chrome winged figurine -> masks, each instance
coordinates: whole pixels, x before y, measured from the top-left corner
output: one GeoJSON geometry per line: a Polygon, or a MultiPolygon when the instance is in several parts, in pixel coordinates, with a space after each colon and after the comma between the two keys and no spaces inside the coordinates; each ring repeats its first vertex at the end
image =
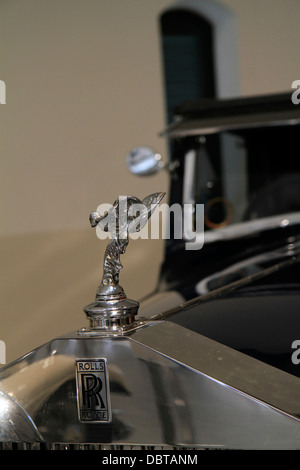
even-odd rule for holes
{"type": "Polygon", "coordinates": [[[120,255],[125,253],[129,240],[130,233],[138,232],[143,228],[166,193],[154,193],[141,200],[133,196],[129,196],[121,197],[115,201],[111,209],[105,215],[101,217],[98,212],[91,212],[90,217],[90,223],[92,227],[99,225],[102,230],[111,233],[111,241],[109,242],[105,252],[102,285],[105,286],[111,285],[116,286],[119,282],[119,271],[123,267],[120,260],[120,255]]]}
{"type": "Polygon", "coordinates": [[[102,216],[96,211],[90,213],[89,221],[92,227],[98,227],[102,230],[110,233],[111,239],[108,244],[105,251],[103,267],[103,277],[96,294],[96,299],[94,303],[90,304],[84,308],[86,314],[90,320],[91,329],[103,329],[121,327],[132,322],[139,306],[138,302],[127,299],[126,295],[123,289],[119,284],[119,273],[123,266],[119,257],[125,252],[129,242],[129,234],[141,231],[166,193],[160,192],[149,195],[141,200],[133,196],[123,196],[116,200],[112,206],[106,214],[102,216]]]}

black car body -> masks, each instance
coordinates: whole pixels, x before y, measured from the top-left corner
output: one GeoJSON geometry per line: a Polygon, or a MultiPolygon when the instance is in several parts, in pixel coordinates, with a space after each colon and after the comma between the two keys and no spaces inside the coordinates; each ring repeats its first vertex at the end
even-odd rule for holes
{"type": "MultiPolygon", "coordinates": [[[[124,330],[105,333],[78,331],[57,338],[0,370],[1,423],[0,438],[2,448],[175,449],[295,449],[300,447],[300,266],[300,166],[299,153],[300,108],[292,102],[290,94],[221,101],[211,100],[184,104],[175,111],[174,121],[163,134],[168,140],[171,156],[169,205],[192,206],[195,221],[198,206],[203,208],[204,244],[198,249],[187,249],[187,239],[176,237],[171,225],[171,235],[165,245],[165,254],[156,291],[143,300],[134,323],[124,330]],[[89,396],[80,394],[80,364],[102,383],[101,419],[89,419],[90,413],[82,414],[82,400],[89,396]]],[[[91,411],[96,410],[90,399],[91,411]]]]}

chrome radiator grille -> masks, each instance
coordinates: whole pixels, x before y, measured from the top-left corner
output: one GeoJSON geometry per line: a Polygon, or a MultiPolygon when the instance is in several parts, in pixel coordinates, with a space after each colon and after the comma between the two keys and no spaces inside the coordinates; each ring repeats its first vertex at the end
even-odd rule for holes
{"type": "Polygon", "coordinates": [[[201,450],[199,449],[190,447],[172,446],[164,446],[130,445],[112,445],[90,444],[79,444],[57,443],[41,443],[35,442],[31,443],[27,442],[9,442],[1,443],[0,441],[0,450],[48,450],[88,450],[111,451],[129,451],[133,450],[152,451],[160,451],[187,450],[201,450]]]}

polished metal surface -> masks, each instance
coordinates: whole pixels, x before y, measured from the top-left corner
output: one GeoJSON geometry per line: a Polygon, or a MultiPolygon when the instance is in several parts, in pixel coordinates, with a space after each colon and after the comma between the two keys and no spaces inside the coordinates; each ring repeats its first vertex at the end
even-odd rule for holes
{"type": "Polygon", "coordinates": [[[126,163],[129,170],[132,174],[142,176],[147,176],[159,172],[165,165],[160,154],[151,148],[146,146],[141,146],[135,148],[130,151],[126,157],[126,163]]]}
{"type": "MultiPolygon", "coordinates": [[[[119,270],[123,267],[120,260],[120,255],[125,253],[127,247],[129,242],[129,235],[139,231],[144,227],[157,206],[166,194],[161,192],[150,195],[141,200],[133,196],[121,197],[115,201],[111,209],[103,217],[96,211],[90,213],[90,223],[92,227],[99,226],[102,230],[111,233],[111,239],[106,249],[104,258],[103,277],[100,285],[102,288],[106,286],[118,286],[119,282],[119,270]]],[[[98,294],[102,295],[102,291],[98,294]]]]}
{"type": "Polygon", "coordinates": [[[119,272],[123,266],[120,259],[121,254],[124,254],[128,245],[130,234],[140,231],[144,227],[154,211],[166,193],[159,192],[150,195],[141,200],[133,196],[123,197],[116,200],[110,210],[103,217],[96,211],[90,213],[90,223],[92,227],[99,226],[101,230],[110,233],[111,238],[105,251],[102,280],[97,290],[95,301],[83,308],[89,321],[91,330],[95,329],[104,331],[111,330],[118,331],[133,323],[139,307],[139,303],[133,300],[128,299],[122,287],[119,283],[119,272]]]}
{"type": "MultiPolygon", "coordinates": [[[[290,449],[299,448],[300,437],[299,404],[300,383],[298,379],[178,326],[167,322],[153,322],[135,330],[131,334],[122,337],[80,336],[75,332],[50,342],[0,371],[0,390],[19,404],[36,427],[44,443],[76,445],[143,446],[173,446],[198,448],[231,449],[290,449]],[[110,423],[82,423],[78,418],[78,408],[75,361],[82,359],[106,358],[107,362],[112,418],[110,423]]],[[[12,441],[10,437],[2,436],[2,442],[12,441]]]]}
{"type": "Polygon", "coordinates": [[[134,175],[141,176],[147,176],[155,174],[159,172],[163,169],[168,171],[169,173],[173,173],[177,169],[179,165],[178,161],[167,162],[169,163],[164,162],[161,155],[153,149],[146,146],[134,147],[127,155],[126,158],[126,162],[128,170],[134,175]]]}
{"type": "Polygon", "coordinates": [[[8,442],[31,441],[40,442],[43,440],[38,430],[24,409],[16,402],[12,396],[0,390],[0,442],[8,442]]]}
{"type": "Polygon", "coordinates": [[[168,321],[164,321],[152,327],[151,331],[144,329],[137,332],[133,339],[139,341],[160,353],[168,357],[213,378],[218,381],[238,390],[295,418],[300,420],[300,379],[276,368],[265,364],[257,360],[176,324],[168,321]]]}

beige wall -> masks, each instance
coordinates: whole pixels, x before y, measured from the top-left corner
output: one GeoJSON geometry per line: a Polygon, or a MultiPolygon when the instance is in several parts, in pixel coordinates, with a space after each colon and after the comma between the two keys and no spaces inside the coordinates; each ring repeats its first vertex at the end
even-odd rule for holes
{"type": "Polygon", "coordinates": [[[289,91],[293,81],[299,78],[299,53],[298,46],[300,38],[299,20],[300,16],[300,3],[296,0],[222,0],[222,4],[229,6],[236,14],[237,20],[239,51],[240,88],[242,95],[248,95],[289,91]]]}
{"type": "MultiPolygon", "coordinates": [[[[164,126],[164,103],[157,15],[174,2],[162,0],[1,0],[0,7],[1,80],[6,82],[6,105],[1,106],[1,275],[1,294],[0,339],[6,342],[7,362],[55,336],[86,325],[81,306],[92,301],[102,270],[102,260],[105,244],[99,241],[88,223],[89,212],[103,202],[111,203],[118,195],[131,194],[142,197],[152,192],[169,189],[166,173],[142,180],[128,174],[124,160],[127,150],[139,144],[151,145],[164,154],[166,150],[165,141],[157,135],[164,126]]],[[[298,79],[298,56],[300,4],[297,0],[219,0],[236,14],[238,34],[239,83],[242,95],[289,90],[293,80],[298,79]]],[[[132,241],[123,260],[125,269],[120,279],[130,297],[138,298],[154,288],[163,250],[162,241],[132,241]]]]}

